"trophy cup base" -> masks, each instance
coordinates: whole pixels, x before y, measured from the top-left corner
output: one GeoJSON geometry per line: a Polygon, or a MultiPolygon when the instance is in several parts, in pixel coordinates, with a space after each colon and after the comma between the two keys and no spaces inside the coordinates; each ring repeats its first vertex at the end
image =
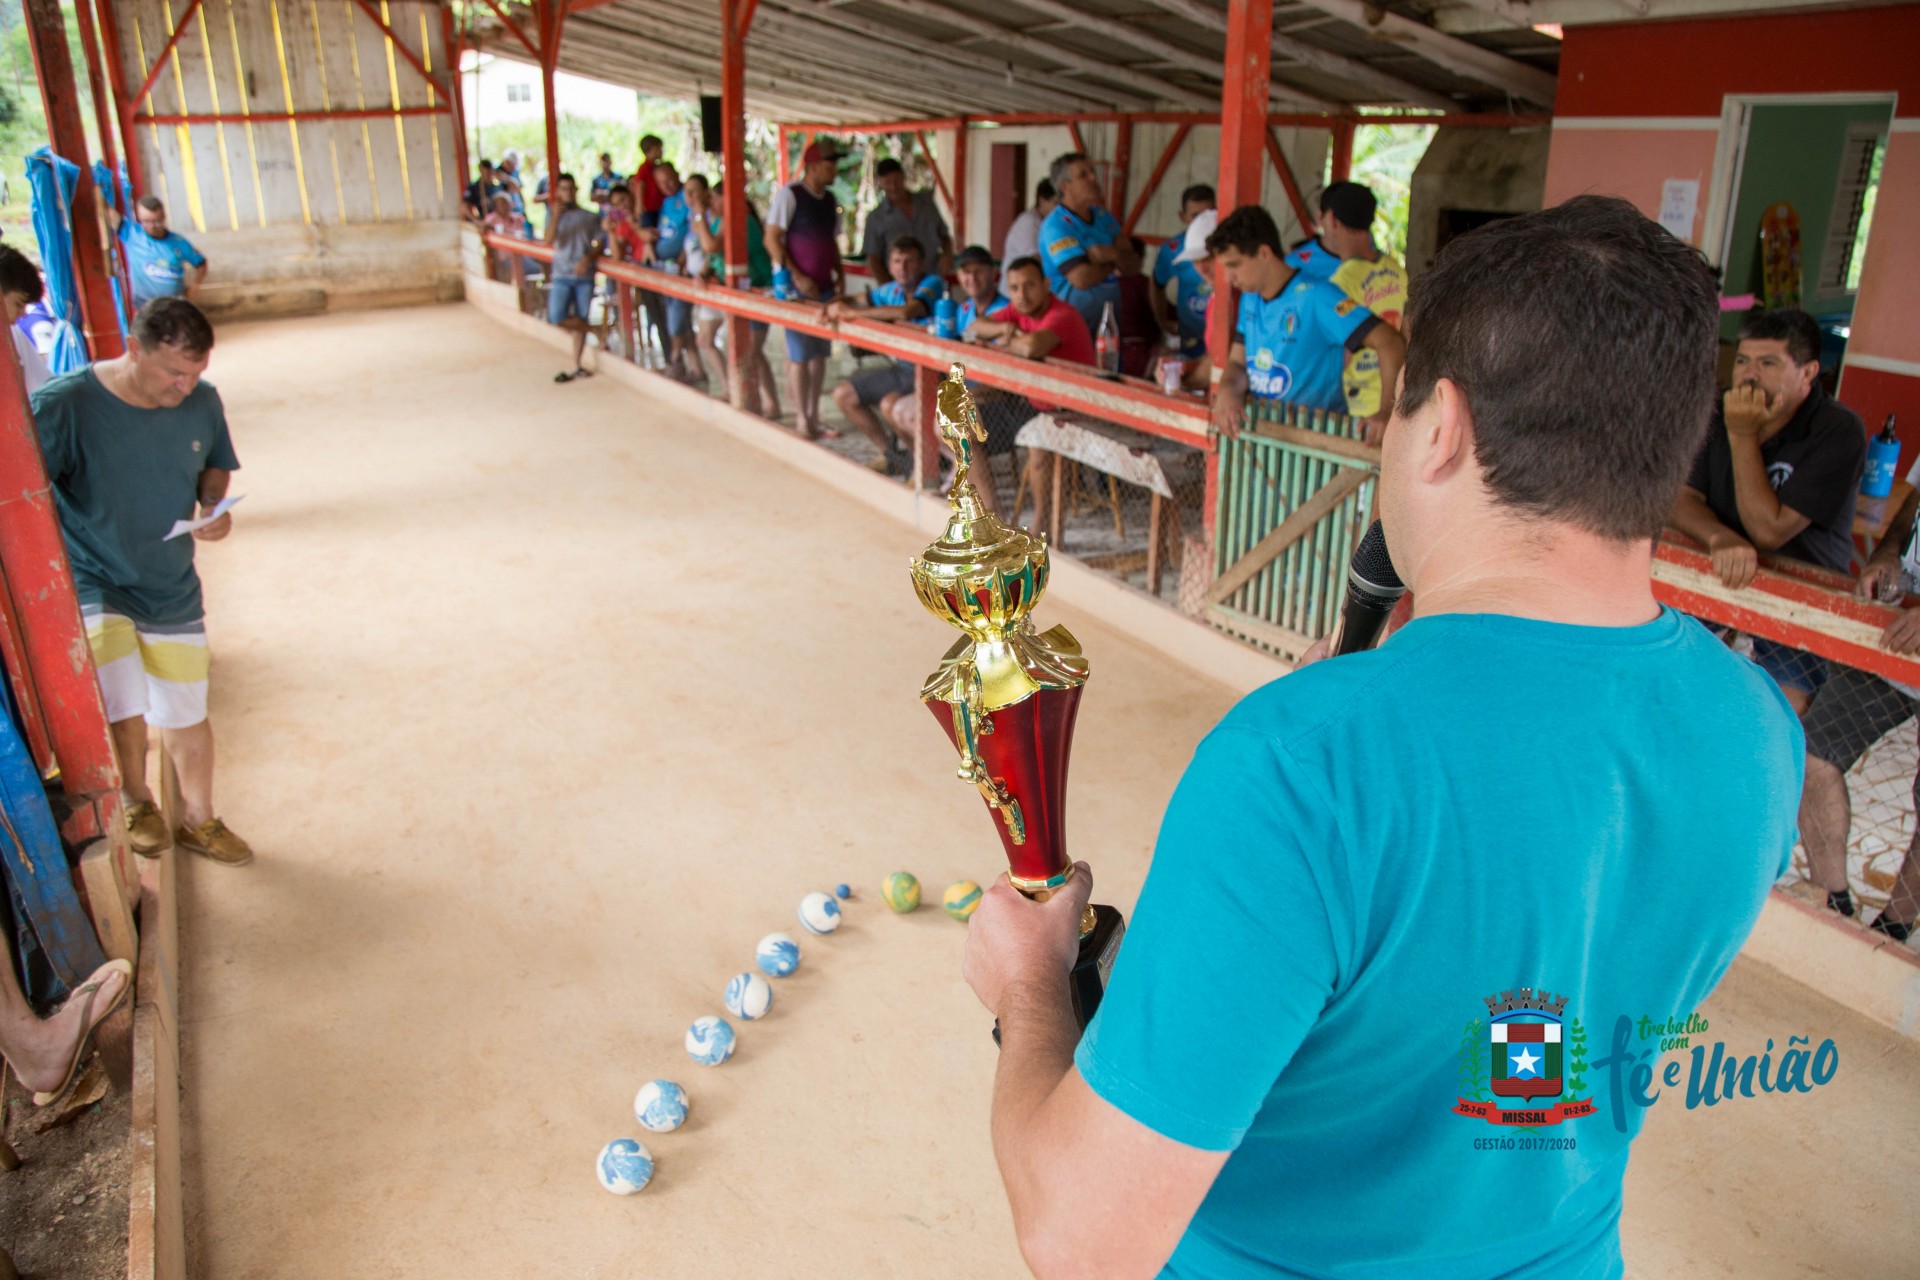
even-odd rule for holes
{"type": "MultiPolygon", "coordinates": [[[[1069,995],[1077,1026],[1083,1033],[1099,1007],[1125,928],[1124,922],[1117,909],[1105,904],[1092,904],[1086,910],[1093,920],[1092,928],[1081,935],[1078,955],[1069,976],[1069,995]]],[[[1001,1043],[1000,1027],[997,1019],[992,1033],[996,1046],[1001,1043]]]]}

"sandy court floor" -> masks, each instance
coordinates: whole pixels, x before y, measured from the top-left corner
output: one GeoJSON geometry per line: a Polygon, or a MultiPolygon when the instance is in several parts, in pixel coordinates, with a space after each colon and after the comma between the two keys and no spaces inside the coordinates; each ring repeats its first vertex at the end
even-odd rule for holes
{"type": "MultiPolygon", "coordinates": [[[[933,907],[895,918],[877,900],[885,872],[913,869],[930,891],[1004,865],[975,793],[953,780],[951,749],[914,696],[951,636],[913,601],[904,566],[923,538],[833,490],[604,378],[556,388],[557,354],[458,306],[228,328],[213,361],[243,463],[235,537],[200,550],[217,658],[213,697],[225,814],[261,853],[250,868],[182,865],[183,1025],[190,1264],[195,1277],[995,1277],[1020,1275],[983,1123],[994,1054],[985,1018],[957,975],[963,931],[933,907]],[[680,1039],[769,930],[795,931],[799,896],[840,879],[859,890],[845,926],[831,939],[802,939],[806,961],[723,1070],[692,1065],[680,1039]],[[678,1078],[694,1096],[689,1127],[647,1140],[660,1164],[655,1186],[632,1200],[599,1191],[591,1161],[605,1139],[637,1134],[630,1098],[652,1076],[678,1078]]],[[[1702,1114],[1659,1108],[1630,1180],[1629,1254],[1648,1275],[1866,1274],[1865,1258],[1920,1259],[1900,1189],[1914,1185],[1911,1116],[1920,1081],[1912,1047],[1761,971],[1740,969],[1708,1011],[1732,1043],[1844,1025],[1842,1078],[1813,1098],[1741,1100],[1702,1114]]],[[[1101,899],[1130,910],[1164,803],[1197,740],[1231,703],[1231,693],[1052,600],[1042,617],[1072,625],[1095,664],[1074,761],[1072,841],[1097,867],[1101,899]]]]}

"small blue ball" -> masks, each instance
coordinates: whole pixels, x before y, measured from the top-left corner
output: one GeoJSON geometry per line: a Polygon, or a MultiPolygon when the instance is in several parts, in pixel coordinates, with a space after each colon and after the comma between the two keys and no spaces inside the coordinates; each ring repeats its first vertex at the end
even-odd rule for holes
{"type": "Polygon", "coordinates": [[[779,932],[766,935],[756,947],[756,962],[761,971],[771,977],[788,977],[799,967],[801,955],[797,942],[788,934],[779,932]]]}
{"type": "Polygon", "coordinates": [[[688,1114],[688,1098],[684,1088],[670,1080],[656,1079],[642,1086],[634,1098],[635,1117],[643,1127],[652,1132],[670,1132],[684,1125],[688,1114]]]}
{"type": "Polygon", "coordinates": [[[845,883],[840,883],[835,886],[834,892],[837,898],[844,900],[849,899],[851,894],[851,890],[849,885],[845,883]]]}
{"type": "Polygon", "coordinates": [[[635,1195],[647,1186],[654,1174],[654,1162],[647,1148],[636,1139],[622,1138],[608,1142],[598,1156],[596,1170],[597,1178],[604,1189],[618,1195],[635,1195]]]}
{"type": "Polygon", "coordinates": [[[729,1060],[735,1051],[736,1037],[732,1026],[723,1018],[709,1015],[696,1019],[689,1028],[685,1037],[685,1047],[690,1056],[701,1065],[718,1066],[729,1060]]]}

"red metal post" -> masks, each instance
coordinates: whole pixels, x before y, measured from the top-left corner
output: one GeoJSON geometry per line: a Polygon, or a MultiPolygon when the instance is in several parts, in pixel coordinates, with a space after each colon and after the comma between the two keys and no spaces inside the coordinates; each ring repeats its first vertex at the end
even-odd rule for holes
{"type": "Polygon", "coordinates": [[[1070,118],[1065,121],[1074,150],[1087,155],[1087,147],[1079,126],[1079,118],[1070,118]]]}
{"type": "Polygon", "coordinates": [[[81,168],[71,205],[75,270],[79,288],[79,301],[89,351],[94,359],[113,358],[124,351],[111,290],[112,272],[101,236],[96,193],[59,0],[26,0],[25,14],[53,152],[81,168]]]}
{"type": "MultiPolygon", "coordinates": [[[[440,7],[440,15],[443,49],[448,65],[447,78],[451,87],[448,102],[452,115],[453,147],[455,171],[453,182],[456,201],[463,199],[464,189],[470,179],[464,114],[463,87],[460,68],[463,50],[454,28],[452,9],[449,5],[440,7]]],[[[482,209],[482,217],[489,211],[482,209]]]]}
{"type": "Polygon", "coordinates": [[[1125,210],[1129,181],[1129,173],[1132,139],[1132,118],[1123,115],[1116,124],[1116,135],[1115,150],[1110,179],[1110,197],[1107,203],[1108,210],[1125,210]]]}
{"type": "Polygon", "coordinates": [[[953,220],[952,231],[957,251],[967,245],[968,160],[968,144],[969,126],[965,117],[961,117],[955,129],[953,193],[953,220]]]}
{"type": "MultiPolygon", "coordinates": [[[[1262,202],[1265,169],[1263,147],[1270,136],[1267,121],[1270,79],[1272,0],[1229,0],[1222,96],[1219,179],[1216,185],[1219,206],[1224,212],[1262,202]]],[[[1216,260],[1215,273],[1215,300],[1208,323],[1207,346],[1216,379],[1226,364],[1236,317],[1233,292],[1216,260]]],[[[1212,545],[1218,494],[1218,468],[1207,466],[1202,521],[1207,545],[1212,545]]]]}
{"type": "Polygon", "coordinates": [[[86,0],[78,0],[74,7],[83,53],[86,63],[96,126],[100,140],[102,156],[111,174],[118,171],[118,162],[113,115],[108,103],[106,85],[92,7],[86,0]]]}
{"type": "Polygon", "coordinates": [[[1192,125],[1180,124],[1156,164],[1145,186],[1130,210],[1126,212],[1123,224],[1123,233],[1132,234],[1148,203],[1156,192],[1167,170],[1191,131],[1192,125]]]}
{"type": "Polygon", "coordinates": [[[790,138],[789,127],[785,124],[778,126],[778,136],[776,160],[776,177],[778,186],[788,186],[792,180],[790,176],[790,138]]]}
{"type": "MultiPolygon", "coordinates": [[[[722,44],[721,90],[724,187],[721,231],[726,283],[731,287],[742,288],[749,286],[749,240],[744,92],[746,41],[753,10],[753,0],[721,0],[722,44]]],[[[748,371],[745,356],[751,341],[748,319],[729,312],[726,322],[727,371],[729,400],[737,408],[748,407],[748,371]]],[[[781,159],[785,160],[783,130],[781,159]]],[[[757,385],[752,398],[758,401],[757,385]]]]}
{"type": "MultiPolygon", "coordinates": [[[[549,195],[550,200],[554,185],[562,170],[555,100],[554,81],[565,13],[566,0],[534,0],[536,23],[540,37],[540,56],[543,103],[545,122],[546,163],[549,195]]],[[[547,220],[552,218],[552,207],[548,205],[547,220]]]]}
{"type": "Polygon", "coordinates": [[[98,0],[98,21],[108,82],[112,93],[123,158],[130,185],[136,197],[144,193],[144,183],[138,157],[137,136],[132,120],[135,104],[128,98],[125,68],[117,21],[113,8],[113,0],[98,0]]]}
{"type": "Polygon", "coordinates": [[[1355,122],[1349,118],[1334,122],[1331,132],[1331,180],[1344,181],[1350,178],[1355,131],[1355,122]]]}

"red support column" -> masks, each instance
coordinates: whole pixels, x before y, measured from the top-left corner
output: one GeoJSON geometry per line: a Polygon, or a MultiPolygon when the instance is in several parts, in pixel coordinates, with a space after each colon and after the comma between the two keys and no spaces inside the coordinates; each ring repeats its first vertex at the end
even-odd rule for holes
{"type": "MultiPolygon", "coordinates": [[[[1262,202],[1270,77],[1272,0],[1229,0],[1222,98],[1218,205],[1223,212],[1262,202]]],[[[1216,381],[1226,364],[1238,309],[1222,268],[1215,262],[1215,305],[1211,310],[1206,341],[1216,381]]],[[[1211,547],[1218,496],[1218,468],[1208,466],[1203,507],[1204,537],[1211,547]]]]}
{"type": "MultiPolygon", "coordinates": [[[[534,0],[536,23],[540,41],[540,59],[545,131],[547,175],[550,194],[562,168],[558,135],[554,88],[554,79],[564,20],[566,0],[534,0]]],[[[551,205],[547,216],[551,219],[551,205]]]]}
{"type": "Polygon", "coordinates": [[[107,82],[111,89],[122,156],[127,171],[128,181],[136,198],[145,193],[137,145],[137,135],[133,119],[135,104],[129,100],[125,68],[117,20],[110,0],[98,0],[98,25],[106,67],[107,82]]]}
{"type": "MultiPolygon", "coordinates": [[[[722,42],[721,84],[724,187],[721,234],[727,286],[734,288],[748,287],[749,260],[744,85],[746,40],[753,13],[753,0],[721,0],[722,42]]],[[[747,318],[729,312],[725,323],[729,401],[737,408],[749,408],[749,381],[745,355],[752,338],[747,318]]],[[[785,165],[785,130],[781,134],[781,163],[785,165]]],[[[751,397],[757,404],[758,388],[754,386],[751,397]]]]}
{"type": "MultiPolygon", "coordinates": [[[[451,6],[441,6],[440,13],[443,48],[447,62],[447,80],[451,87],[449,103],[452,123],[455,173],[453,181],[456,200],[463,199],[465,186],[471,180],[465,126],[463,93],[464,87],[460,68],[463,50],[454,28],[451,6]]],[[[489,211],[482,209],[483,217],[489,211]]]]}
{"type": "Polygon", "coordinates": [[[1107,206],[1110,211],[1125,211],[1128,191],[1133,122],[1131,116],[1122,115],[1116,123],[1116,134],[1115,149],[1110,178],[1110,195],[1107,206]]]}
{"type": "Polygon", "coordinates": [[[777,136],[776,175],[778,186],[788,186],[792,180],[790,174],[790,135],[788,127],[783,124],[778,127],[777,136]]]}
{"type": "Polygon", "coordinates": [[[956,126],[953,164],[952,195],[954,214],[952,228],[956,251],[967,246],[968,158],[968,123],[963,115],[956,126]]]}
{"type": "Polygon", "coordinates": [[[73,246],[81,315],[89,352],[94,359],[113,358],[124,351],[111,291],[112,274],[101,233],[97,199],[59,0],[26,0],[25,14],[53,152],[81,169],[72,200],[73,246]]]}
{"type": "Polygon", "coordinates": [[[1351,119],[1337,121],[1332,127],[1331,135],[1331,181],[1344,181],[1350,178],[1354,142],[1355,124],[1351,119]]]}

